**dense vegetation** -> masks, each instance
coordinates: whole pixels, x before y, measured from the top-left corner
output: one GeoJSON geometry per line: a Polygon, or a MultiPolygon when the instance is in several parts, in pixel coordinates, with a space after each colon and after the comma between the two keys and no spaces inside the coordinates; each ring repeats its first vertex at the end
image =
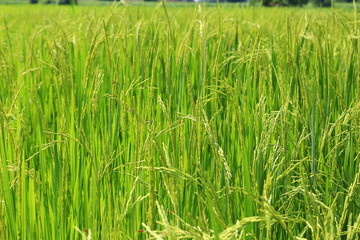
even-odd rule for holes
{"type": "MultiPolygon", "coordinates": [[[[239,3],[246,4],[251,6],[260,5],[270,7],[275,7],[298,6],[306,6],[329,7],[336,4],[334,2],[340,3],[345,2],[352,3],[353,0],[339,0],[335,1],[329,0],[200,0],[200,2],[213,3],[239,3]]],[[[30,3],[40,3],[53,4],[57,3],[58,4],[70,4],[87,3],[91,2],[92,3],[99,2],[97,3],[106,2],[125,2],[122,0],[64,0],[30,0],[30,3]]],[[[174,0],[180,2],[194,2],[194,0],[174,0]]],[[[142,0],[138,2],[144,1],[160,2],[160,0],[142,0]]],[[[26,0],[15,0],[18,1],[28,1],[26,0]]],[[[130,0],[131,3],[134,0],[130,0]]],[[[5,1],[7,0],[2,0],[5,1]]]]}
{"type": "Polygon", "coordinates": [[[311,239],[360,239],[360,171],[359,164],[360,136],[360,85],[359,24],[356,12],[329,10],[215,8],[169,8],[159,5],[155,7],[79,7],[73,8],[48,6],[2,7],[0,12],[3,17],[0,27],[0,181],[0,239],[102,239],[311,239]]]}

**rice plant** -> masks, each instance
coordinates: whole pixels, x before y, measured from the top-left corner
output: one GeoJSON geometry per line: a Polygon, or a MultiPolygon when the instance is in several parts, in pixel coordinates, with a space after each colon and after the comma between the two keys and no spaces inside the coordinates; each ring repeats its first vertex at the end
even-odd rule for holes
{"type": "Polygon", "coordinates": [[[336,9],[289,9],[242,8],[234,6],[192,5],[179,7],[160,3],[155,6],[71,7],[41,6],[1,6],[0,47],[0,239],[289,239],[360,239],[360,87],[359,20],[356,11],[336,9]]]}

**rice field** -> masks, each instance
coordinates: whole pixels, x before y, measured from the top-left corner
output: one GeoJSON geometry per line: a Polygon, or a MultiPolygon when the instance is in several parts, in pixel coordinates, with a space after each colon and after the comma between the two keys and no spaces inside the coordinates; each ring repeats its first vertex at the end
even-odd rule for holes
{"type": "Polygon", "coordinates": [[[1,6],[0,14],[0,239],[95,239],[267,239],[271,240],[336,239],[360,240],[360,25],[358,13],[352,9],[244,8],[234,5],[159,5],[98,7],[90,6],[67,7],[45,6],[1,6]]]}

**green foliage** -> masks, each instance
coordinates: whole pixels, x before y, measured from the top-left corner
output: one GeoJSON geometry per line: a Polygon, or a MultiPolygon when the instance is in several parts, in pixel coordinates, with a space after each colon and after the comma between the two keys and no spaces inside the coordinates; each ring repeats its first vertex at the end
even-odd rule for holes
{"type": "Polygon", "coordinates": [[[303,6],[307,4],[311,2],[312,4],[319,7],[330,7],[332,3],[331,0],[313,0],[312,3],[311,0],[262,0],[262,5],[265,6],[272,7],[291,6],[303,6]]]}
{"type": "Polygon", "coordinates": [[[310,1],[308,0],[262,0],[262,4],[265,6],[273,7],[280,6],[301,6],[305,5],[310,1]]]}
{"type": "Polygon", "coordinates": [[[332,1],[330,0],[314,0],[313,2],[316,6],[323,7],[330,7],[332,3],[332,1]]]}
{"type": "Polygon", "coordinates": [[[61,4],[73,4],[73,5],[78,3],[78,0],[59,0],[58,3],[61,4]]]}
{"type": "Polygon", "coordinates": [[[6,6],[1,8],[0,39],[0,225],[0,239],[113,239],[314,239],[342,239],[355,240],[360,238],[360,147],[360,86],[359,25],[356,12],[331,10],[247,8],[197,6],[178,8],[158,5],[154,6],[89,7],[27,6],[6,6]]]}
{"type": "Polygon", "coordinates": [[[32,4],[36,4],[40,2],[41,3],[51,4],[56,3],[62,5],[62,4],[66,5],[70,5],[70,4],[74,5],[78,4],[78,0],[45,0],[41,1],[37,0],[30,0],[31,5],[32,4]]]}

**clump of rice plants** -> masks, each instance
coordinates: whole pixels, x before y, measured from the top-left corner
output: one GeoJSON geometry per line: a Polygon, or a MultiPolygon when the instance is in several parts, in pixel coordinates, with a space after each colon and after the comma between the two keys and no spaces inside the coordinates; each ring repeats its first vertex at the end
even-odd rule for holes
{"type": "Polygon", "coordinates": [[[177,7],[160,4],[155,6],[133,6],[105,7],[7,6],[1,8],[0,45],[0,239],[304,239],[360,239],[360,84],[359,25],[356,12],[344,10],[239,8],[228,6],[193,5],[177,7]]]}

